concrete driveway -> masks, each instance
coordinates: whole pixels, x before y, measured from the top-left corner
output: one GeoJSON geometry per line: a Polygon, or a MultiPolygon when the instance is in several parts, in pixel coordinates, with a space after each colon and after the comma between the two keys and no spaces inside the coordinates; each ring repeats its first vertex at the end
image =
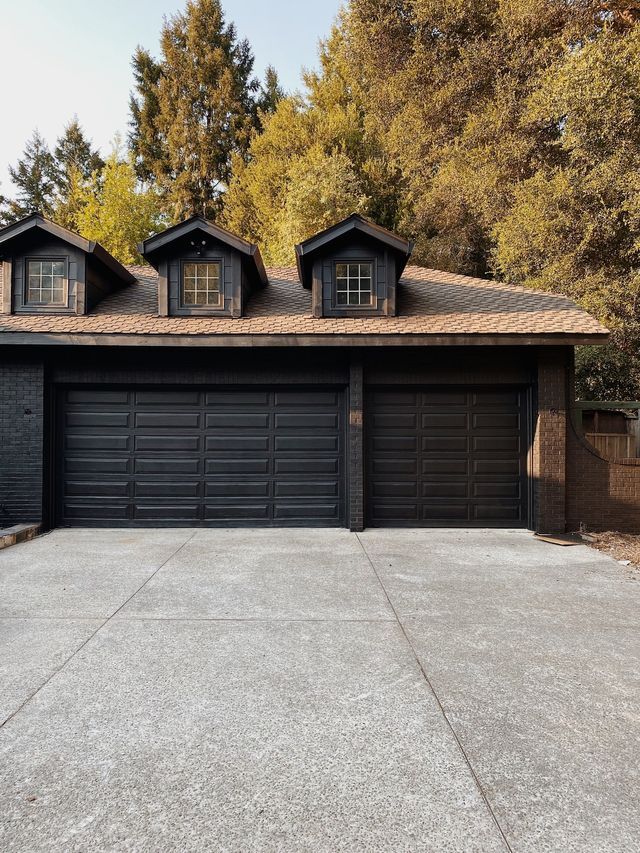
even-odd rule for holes
{"type": "Polygon", "coordinates": [[[360,535],[329,530],[60,530],[0,553],[0,847],[1,851],[415,851],[606,852],[640,850],[639,583],[611,559],[585,547],[561,548],[536,541],[524,531],[368,531],[360,535]]]}

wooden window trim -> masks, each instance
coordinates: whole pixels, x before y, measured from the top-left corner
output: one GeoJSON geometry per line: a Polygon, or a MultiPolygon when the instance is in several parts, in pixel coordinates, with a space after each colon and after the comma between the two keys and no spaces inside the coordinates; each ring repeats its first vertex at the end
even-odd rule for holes
{"type": "Polygon", "coordinates": [[[184,258],[180,259],[180,272],[178,286],[179,290],[178,297],[178,303],[181,311],[206,314],[210,313],[217,314],[223,312],[225,307],[224,278],[224,260],[222,257],[218,258],[199,258],[184,258]],[[206,304],[194,304],[186,303],[184,299],[184,283],[185,277],[184,272],[185,266],[190,264],[211,265],[217,265],[219,269],[219,303],[214,305],[206,304]]]}
{"type": "Polygon", "coordinates": [[[332,280],[331,285],[332,289],[331,300],[332,310],[348,314],[355,313],[379,313],[379,308],[377,290],[377,264],[375,258],[367,257],[343,259],[339,258],[332,259],[332,280]],[[339,304],[337,300],[337,266],[340,264],[347,265],[354,264],[369,264],[371,268],[371,302],[367,305],[360,305],[339,304]]]}

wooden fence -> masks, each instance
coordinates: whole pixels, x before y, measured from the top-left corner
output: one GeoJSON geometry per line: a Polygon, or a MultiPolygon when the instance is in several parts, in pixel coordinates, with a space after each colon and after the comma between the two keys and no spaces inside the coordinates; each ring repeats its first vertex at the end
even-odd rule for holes
{"type": "Polygon", "coordinates": [[[585,437],[605,459],[621,459],[635,457],[636,453],[635,445],[636,441],[635,435],[630,434],[610,433],[585,433],[585,437]]]}

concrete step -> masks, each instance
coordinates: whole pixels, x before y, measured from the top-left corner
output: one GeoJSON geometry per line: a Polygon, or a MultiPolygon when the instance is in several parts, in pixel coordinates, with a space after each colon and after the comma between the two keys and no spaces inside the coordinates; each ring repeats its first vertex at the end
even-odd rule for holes
{"type": "Polygon", "coordinates": [[[0,549],[2,549],[21,542],[27,541],[38,535],[41,531],[41,524],[27,523],[25,524],[18,524],[5,528],[0,528],[0,549]]]}

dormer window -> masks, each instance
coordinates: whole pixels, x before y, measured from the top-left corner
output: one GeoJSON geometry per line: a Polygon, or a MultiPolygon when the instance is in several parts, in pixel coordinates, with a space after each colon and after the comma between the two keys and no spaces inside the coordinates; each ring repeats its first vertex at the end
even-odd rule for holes
{"type": "Polygon", "coordinates": [[[373,263],[369,261],[354,263],[335,263],[335,280],[336,306],[371,306],[373,301],[373,263]]]}
{"type": "Polygon", "coordinates": [[[311,308],[314,317],[351,317],[392,316],[396,314],[396,292],[400,277],[411,253],[412,245],[409,241],[365,219],[356,213],[296,246],[298,273],[302,286],[312,291],[311,308]]]}
{"type": "Polygon", "coordinates": [[[186,307],[220,307],[222,303],[221,275],[222,265],[221,261],[203,262],[197,262],[185,261],[182,266],[182,305],[186,307]]]}
{"type": "Polygon", "coordinates": [[[119,289],[135,282],[136,278],[98,243],[87,239],[37,214],[32,214],[0,229],[0,262],[4,284],[0,304],[0,314],[85,315],[102,299],[119,289]]]}
{"type": "Polygon", "coordinates": [[[236,236],[199,216],[195,216],[147,239],[139,247],[140,254],[158,271],[158,316],[242,317],[244,305],[252,293],[266,286],[267,278],[258,247],[236,236]]]}
{"type": "Polygon", "coordinates": [[[33,306],[63,306],[67,304],[66,290],[67,284],[66,260],[64,258],[44,259],[27,259],[27,281],[26,304],[33,306]]]}

